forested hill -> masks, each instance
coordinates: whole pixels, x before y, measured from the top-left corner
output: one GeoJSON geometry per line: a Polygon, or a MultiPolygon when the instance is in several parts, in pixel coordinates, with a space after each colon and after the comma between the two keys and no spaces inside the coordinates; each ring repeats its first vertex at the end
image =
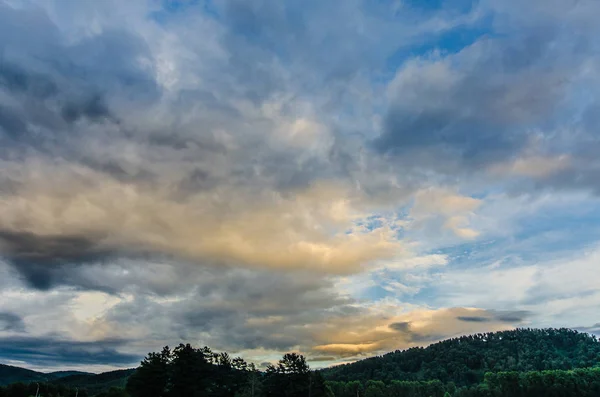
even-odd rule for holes
{"type": "Polygon", "coordinates": [[[87,372],[75,371],[60,371],[45,373],[35,371],[19,367],[2,364],[0,364],[0,385],[6,385],[17,382],[23,382],[27,383],[32,382],[60,382],[60,380],[73,376],[92,376],[96,375],[87,372]]]}
{"type": "Polygon", "coordinates": [[[8,365],[0,364],[0,385],[5,385],[20,381],[23,382],[34,382],[47,381],[53,378],[52,376],[40,372],[34,371],[27,369],[8,365]]]}
{"type": "Polygon", "coordinates": [[[454,382],[457,386],[470,385],[481,382],[486,372],[513,371],[537,371],[555,369],[567,369],[600,366],[600,343],[595,336],[568,329],[516,329],[518,330],[478,334],[450,339],[433,344],[425,348],[413,348],[326,369],[321,371],[326,380],[347,382],[357,380],[361,381],[376,380],[387,382],[394,380],[421,380],[438,379],[443,382],[454,382]]]}
{"type": "Polygon", "coordinates": [[[110,389],[110,387],[125,387],[128,378],[136,369],[129,369],[112,371],[99,374],[77,371],[60,371],[48,373],[44,373],[30,370],[23,368],[0,364],[0,386],[21,382],[27,384],[33,382],[46,383],[69,388],[76,388],[85,389],[92,395],[102,391],[110,389]]]}
{"type": "Polygon", "coordinates": [[[130,375],[134,373],[136,369],[126,369],[122,370],[118,370],[96,374],[81,373],[63,377],[52,382],[52,383],[72,388],[85,388],[90,395],[95,395],[103,391],[108,391],[111,387],[124,388],[130,375]]]}

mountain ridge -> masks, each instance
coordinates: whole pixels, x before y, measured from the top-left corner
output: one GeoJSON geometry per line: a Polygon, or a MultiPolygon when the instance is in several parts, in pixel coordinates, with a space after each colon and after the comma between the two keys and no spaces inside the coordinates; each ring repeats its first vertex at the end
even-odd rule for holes
{"type": "Polygon", "coordinates": [[[125,369],[103,372],[98,374],[82,371],[65,371],[41,372],[6,364],[0,364],[0,386],[5,386],[14,383],[21,382],[25,383],[38,382],[42,382],[75,387],[86,388],[91,392],[102,391],[111,387],[124,387],[128,378],[135,370],[135,368],[125,369]]]}
{"type": "Polygon", "coordinates": [[[320,370],[323,376],[330,381],[357,381],[377,380],[388,382],[395,380],[415,381],[420,380],[438,379],[444,382],[453,382],[458,385],[467,385],[480,382],[486,372],[514,371],[520,372],[594,367],[600,365],[600,343],[596,336],[567,328],[550,328],[540,329],[521,328],[514,330],[473,334],[444,340],[425,347],[416,347],[404,350],[399,350],[347,364],[343,364],[320,370]]]}

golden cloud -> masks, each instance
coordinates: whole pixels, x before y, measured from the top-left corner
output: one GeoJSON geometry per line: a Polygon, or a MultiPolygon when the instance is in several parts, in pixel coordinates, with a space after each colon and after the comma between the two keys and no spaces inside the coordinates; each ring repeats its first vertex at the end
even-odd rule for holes
{"type": "Polygon", "coordinates": [[[342,185],[324,182],[283,194],[272,190],[247,188],[224,185],[183,198],[177,197],[168,185],[153,188],[121,182],[89,169],[67,165],[38,164],[22,172],[19,189],[15,195],[4,195],[0,200],[0,228],[4,231],[30,234],[43,237],[66,237],[81,236],[94,239],[94,243],[106,251],[155,252],[199,261],[232,263],[258,267],[289,269],[307,268],[337,274],[354,272],[372,261],[396,257],[403,247],[394,235],[393,225],[386,225],[372,230],[359,226],[358,221],[370,215],[360,194],[342,185]]]}

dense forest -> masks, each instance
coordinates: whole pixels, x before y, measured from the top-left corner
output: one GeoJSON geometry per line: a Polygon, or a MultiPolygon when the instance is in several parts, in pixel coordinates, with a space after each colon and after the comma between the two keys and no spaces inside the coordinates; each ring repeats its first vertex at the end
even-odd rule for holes
{"type": "Polygon", "coordinates": [[[159,397],[163,396],[176,397],[236,397],[255,396],[274,397],[287,396],[291,397],[302,396],[321,397],[327,395],[325,383],[321,374],[310,370],[303,356],[295,353],[288,353],[275,365],[270,365],[265,372],[259,372],[253,364],[249,364],[240,358],[232,358],[226,353],[214,353],[208,348],[197,349],[188,344],[182,344],[171,350],[167,346],[159,353],[150,353],[142,362],[140,367],[129,379],[126,389],[131,397],[159,397]]]}
{"type": "MultiPolygon", "coordinates": [[[[40,383],[40,397],[74,397],[79,387],[78,396],[126,397],[356,397],[541,397],[600,396],[600,342],[593,336],[568,329],[517,329],[519,330],[479,334],[451,339],[422,348],[414,348],[327,369],[311,371],[304,356],[289,352],[277,363],[262,371],[240,358],[232,358],[226,353],[216,353],[205,347],[200,349],[182,344],[172,349],[165,347],[162,351],[148,354],[136,370],[115,371],[104,374],[74,374],[52,375],[48,382],[40,383]]],[[[17,376],[24,376],[21,382],[0,388],[0,397],[27,397],[35,395],[37,377],[51,375],[10,368],[4,372],[13,379],[17,376]]]]}
{"type": "Polygon", "coordinates": [[[327,380],[342,381],[358,380],[362,382],[373,380],[388,382],[395,380],[415,381],[436,379],[444,383],[452,382],[459,386],[473,385],[482,382],[486,372],[516,371],[521,372],[551,370],[565,370],[590,367],[600,364],[600,343],[595,336],[568,329],[518,329],[516,330],[478,334],[449,339],[431,345],[425,348],[417,347],[402,351],[398,351],[348,364],[338,366],[321,371],[327,380]]]}
{"type": "Polygon", "coordinates": [[[509,372],[487,373],[483,382],[469,386],[458,388],[452,382],[445,384],[438,380],[424,381],[399,381],[395,380],[387,383],[370,380],[366,382],[353,381],[349,382],[341,382],[329,381],[325,384],[334,397],[354,397],[358,396],[373,397],[595,397],[600,396],[600,368],[589,368],[585,369],[536,371],[522,372],[509,372]]]}

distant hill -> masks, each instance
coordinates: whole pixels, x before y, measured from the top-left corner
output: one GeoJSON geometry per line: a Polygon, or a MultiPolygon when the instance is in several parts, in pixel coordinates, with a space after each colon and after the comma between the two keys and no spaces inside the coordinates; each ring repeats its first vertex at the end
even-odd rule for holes
{"type": "Polygon", "coordinates": [[[91,373],[79,371],[57,371],[48,373],[44,373],[23,368],[9,365],[0,364],[0,385],[6,385],[17,382],[29,383],[32,382],[51,382],[66,377],[84,375],[96,375],[91,373]]]}
{"type": "Polygon", "coordinates": [[[129,369],[112,371],[99,374],[95,374],[79,371],[59,371],[48,373],[44,373],[13,366],[0,364],[0,386],[3,386],[18,382],[28,383],[35,382],[42,382],[65,386],[71,388],[87,389],[89,395],[93,395],[109,389],[114,386],[117,387],[125,387],[128,378],[136,369],[129,369]]]}
{"type": "Polygon", "coordinates": [[[52,383],[66,386],[72,388],[86,389],[89,395],[94,395],[114,387],[124,388],[130,375],[136,370],[134,369],[126,369],[100,373],[102,374],[76,374],[55,379],[52,383]]]}
{"type": "Polygon", "coordinates": [[[6,385],[17,382],[45,382],[53,378],[47,374],[9,365],[0,364],[0,385],[6,385]]]}
{"type": "Polygon", "coordinates": [[[457,385],[472,385],[482,381],[485,372],[513,371],[533,371],[580,368],[600,366],[600,343],[595,336],[568,329],[516,329],[518,330],[478,334],[455,338],[436,343],[424,348],[413,348],[326,369],[320,371],[326,380],[347,382],[356,380],[360,381],[377,380],[388,382],[395,380],[406,380],[410,381],[436,379],[446,382],[453,382],[457,385]]]}
{"type": "Polygon", "coordinates": [[[87,372],[79,371],[54,371],[56,372],[51,372],[46,374],[54,379],[64,378],[65,377],[75,375],[95,375],[95,374],[87,372]]]}

